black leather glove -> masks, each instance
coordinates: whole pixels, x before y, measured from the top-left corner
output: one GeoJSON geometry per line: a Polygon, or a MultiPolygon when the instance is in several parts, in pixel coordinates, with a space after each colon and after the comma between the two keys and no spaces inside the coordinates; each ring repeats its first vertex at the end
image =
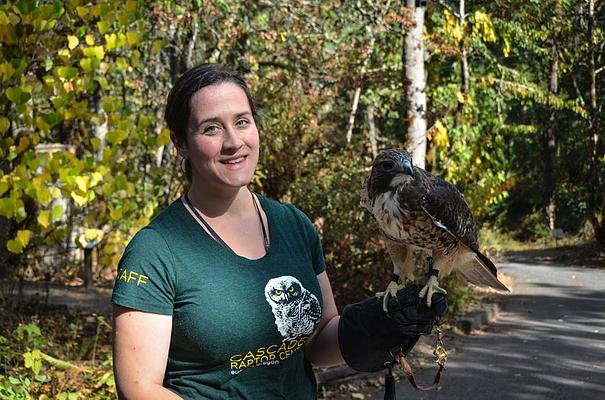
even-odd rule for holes
{"type": "Polygon", "coordinates": [[[421,287],[417,285],[411,285],[400,290],[396,296],[389,299],[388,307],[390,316],[385,315],[382,298],[372,297],[358,303],[347,305],[341,314],[338,330],[339,344],[342,356],[350,367],[361,372],[374,372],[385,368],[385,363],[394,361],[394,355],[401,350],[405,355],[411,350],[422,334],[430,334],[434,325],[447,310],[447,301],[446,296],[440,293],[433,294],[432,307],[427,307],[425,300],[418,297],[421,287]]]}

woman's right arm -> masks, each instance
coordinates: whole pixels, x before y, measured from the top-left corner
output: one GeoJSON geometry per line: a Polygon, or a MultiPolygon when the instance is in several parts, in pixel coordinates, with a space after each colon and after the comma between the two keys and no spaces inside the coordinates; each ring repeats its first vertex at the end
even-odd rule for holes
{"type": "Polygon", "coordinates": [[[114,371],[116,384],[118,392],[118,398],[131,400],[142,399],[182,399],[178,395],[162,386],[168,357],[172,325],[172,316],[149,313],[113,305],[114,318],[113,341],[114,371]]]}

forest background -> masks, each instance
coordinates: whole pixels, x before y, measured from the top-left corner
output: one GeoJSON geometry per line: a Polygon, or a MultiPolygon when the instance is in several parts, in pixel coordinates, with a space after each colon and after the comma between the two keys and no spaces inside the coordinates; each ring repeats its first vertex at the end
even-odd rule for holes
{"type": "MultiPolygon", "coordinates": [[[[484,239],[502,237],[526,240],[548,239],[555,229],[605,246],[605,161],[604,130],[605,3],[593,0],[457,1],[326,0],[225,1],[104,1],[94,2],[72,1],[6,1],[0,8],[0,278],[7,280],[38,280],[68,283],[81,276],[83,247],[94,248],[94,283],[111,284],[121,252],[133,234],[182,193],[185,180],[163,119],[165,98],[177,76],[199,62],[227,63],[246,77],[262,112],[261,155],[253,189],[279,201],[294,203],[308,214],[319,229],[337,301],[341,305],[382,288],[389,277],[389,262],[375,224],[359,206],[359,190],[375,154],[383,148],[404,147],[409,139],[405,38],[415,25],[415,9],[424,9],[422,37],[427,99],[424,161],[425,168],[457,185],[473,210],[484,239]]],[[[111,328],[101,314],[80,323],[59,314],[53,323],[22,319],[0,331],[0,398],[26,398],[32,394],[63,398],[110,396],[113,390],[109,355],[96,355],[98,342],[111,328]],[[54,342],[89,337],[86,347],[80,342],[51,351],[54,342]],[[60,326],[69,327],[70,332],[49,333],[60,326]]]]}

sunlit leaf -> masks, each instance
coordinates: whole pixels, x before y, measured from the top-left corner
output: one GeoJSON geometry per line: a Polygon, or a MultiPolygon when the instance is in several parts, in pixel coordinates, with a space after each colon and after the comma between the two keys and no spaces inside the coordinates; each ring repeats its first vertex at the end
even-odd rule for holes
{"type": "Polygon", "coordinates": [[[6,246],[9,251],[15,254],[19,254],[23,251],[23,247],[21,243],[18,241],[13,239],[9,239],[11,240],[8,240],[6,246]]]}
{"type": "Polygon", "coordinates": [[[70,194],[72,198],[76,203],[77,205],[81,207],[85,204],[86,204],[88,200],[88,196],[85,194],[87,193],[81,194],[75,191],[71,191],[70,194]]]}
{"type": "Polygon", "coordinates": [[[5,90],[5,91],[7,98],[13,102],[14,103],[18,105],[22,104],[28,101],[31,97],[30,93],[24,92],[18,87],[10,87],[5,90]]]}
{"type": "Polygon", "coordinates": [[[50,213],[48,210],[44,210],[39,212],[37,217],[37,221],[42,227],[46,229],[49,226],[50,222],[50,213]]]}
{"type": "Polygon", "coordinates": [[[55,221],[60,219],[63,214],[64,209],[63,208],[61,205],[57,204],[55,204],[52,208],[52,220],[55,221]]]}
{"type": "Polygon", "coordinates": [[[68,41],[68,48],[71,50],[75,49],[79,44],[79,40],[76,36],[72,35],[68,35],[67,37],[68,41]]]}

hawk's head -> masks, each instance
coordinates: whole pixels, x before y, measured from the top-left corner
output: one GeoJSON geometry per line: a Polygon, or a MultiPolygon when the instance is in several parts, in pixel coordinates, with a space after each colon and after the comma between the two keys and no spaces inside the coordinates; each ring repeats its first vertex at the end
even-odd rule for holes
{"type": "Polygon", "coordinates": [[[390,149],[382,152],[374,159],[371,172],[367,184],[367,195],[371,201],[377,196],[389,190],[394,189],[401,185],[406,185],[415,180],[415,173],[411,155],[406,150],[390,149]]]}

